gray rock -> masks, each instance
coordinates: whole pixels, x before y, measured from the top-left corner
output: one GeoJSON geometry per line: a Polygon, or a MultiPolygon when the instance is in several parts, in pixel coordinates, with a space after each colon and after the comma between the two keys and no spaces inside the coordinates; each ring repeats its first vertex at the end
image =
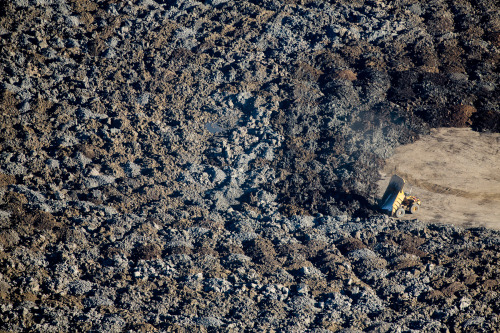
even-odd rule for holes
{"type": "Polygon", "coordinates": [[[205,3],[208,5],[216,6],[222,4],[226,3],[229,1],[227,0],[209,0],[205,3]]]}
{"type": "Polygon", "coordinates": [[[103,296],[93,296],[86,298],[83,302],[84,306],[88,308],[93,308],[101,306],[113,306],[114,302],[108,298],[103,296]]]}
{"type": "Polygon", "coordinates": [[[4,169],[7,174],[14,175],[23,175],[27,173],[27,168],[23,165],[19,163],[16,163],[12,162],[8,164],[7,164],[4,169]]]}
{"type": "Polygon", "coordinates": [[[125,171],[128,177],[136,177],[140,175],[141,173],[141,167],[138,165],[132,162],[128,161],[123,167],[124,171],[125,171]]]}
{"type": "Polygon", "coordinates": [[[209,292],[210,291],[221,293],[223,293],[227,292],[232,289],[232,284],[228,281],[223,279],[217,278],[211,278],[207,280],[206,279],[204,289],[209,292]]]}
{"type": "Polygon", "coordinates": [[[108,175],[94,175],[96,176],[91,176],[84,179],[84,184],[86,188],[90,189],[114,183],[116,178],[114,176],[108,175]]]}
{"type": "Polygon", "coordinates": [[[355,296],[357,300],[353,303],[352,310],[361,313],[366,314],[370,313],[379,312],[386,308],[385,307],[384,303],[374,292],[370,291],[363,291],[355,296]]]}
{"type": "Polygon", "coordinates": [[[77,114],[81,119],[85,120],[94,119],[106,119],[108,118],[107,115],[96,113],[95,113],[90,110],[86,108],[80,108],[77,110],[77,114]]]}
{"type": "MultiPolygon", "coordinates": [[[[10,224],[11,213],[7,211],[1,210],[0,211],[0,226],[1,228],[9,226],[10,224]]],[[[2,200],[3,194],[2,196],[0,192],[0,204],[3,204],[2,200]]]]}
{"type": "Polygon", "coordinates": [[[13,4],[17,7],[27,7],[29,6],[29,2],[31,1],[27,0],[13,0],[13,4]]]}
{"type": "Polygon", "coordinates": [[[212,328],[216,328],[221,327],[224,323],[220,319],[213,317],[200,317],[196,319],[196,323],[199,325],[206,327],[212,328]]]}
{"type": "Polygon", "coordinates": [[[350,298],[338,292],[333,292],[335,293],[328,294],[327,297],[329,297],[325,300],[324,304],[326,308],[332,310],[336,310],[344,312],[348,312],[350,310],[352,301],[350,298]]]}
{"type": "Polygon", "coordinates": [[[116,315],[110,315],[105,317],[102,323],[102,330],[108,332],[112,333],[116,333],[123,332],[123,330],[127,324],[127,323],[123,318],[118,315],[114,314],[116,315]]]}
{"type": "Polygon", "coordinates": [[[287,299],[289,295],[289,289],[286,287],[282,285],[267,285],[262,288],[261,293],[264,297],[270,299],[274,300],[283,301],[287,299]]]}
{"type": "Polygon", "coordinates": [[[83,295],[92,290],[93,283],[85,280],[77,280],[70,283],[69,284],[69,290],[72,295],[74,295],[78,296],[83,295]]]}
{"type": "Polygon", "coordinates": [[[46,159],[46,164],[49,168],[54,169],[58,169],[60,166],[60,164],[58,160],[52,159],[48,159],[47,161],[46,159]]]}

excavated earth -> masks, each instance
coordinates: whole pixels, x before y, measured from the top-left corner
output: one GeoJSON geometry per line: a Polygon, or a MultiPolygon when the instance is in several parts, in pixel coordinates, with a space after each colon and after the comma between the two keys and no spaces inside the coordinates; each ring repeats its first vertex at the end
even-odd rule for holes
{"type": "Polygon", "coordinates": [[[379,172],[397,147],[411,143],[439,127],[467,127],[477,132],[500,133],[499,83],[500,13],[496,0],[290,1],[12,0],[0,2],[0,332],[79,332],[220,332],[266,331],[271,332],[489,332],[500,331],[500,234],[498,230],[390,218],[377,211],[379,172]]]}

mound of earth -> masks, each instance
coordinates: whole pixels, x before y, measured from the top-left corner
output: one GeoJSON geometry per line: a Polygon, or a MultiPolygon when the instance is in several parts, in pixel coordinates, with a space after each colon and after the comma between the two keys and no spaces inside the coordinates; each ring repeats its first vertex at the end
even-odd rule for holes
{"type": "MultiPolygon", "coordinates": [[[[469,128],[490,141],[500,130],[498,83],[500,12],[496,1],[347,1],[105,0],[17,0],[0,2],[0,330],[7,331],[277,331],[340,331],[344,329],[374,331],[499,331],[499,232],[492,229],[445,225],[435,214],[427,225],[417,220],[396,221],[377,213],[379,172],[400,145],[410,144],[439,127],[469,128]]],[[[485,192],[448,184],[437,176],[427,187],[428,169],[418,184],[435,192],[443,187],[475,194],[485,192]]]]}

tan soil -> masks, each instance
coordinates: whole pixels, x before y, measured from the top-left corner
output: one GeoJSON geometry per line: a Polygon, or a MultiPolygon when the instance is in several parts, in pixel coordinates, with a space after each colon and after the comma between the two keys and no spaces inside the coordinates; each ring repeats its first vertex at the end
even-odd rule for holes
{"type": "Polygon", "coordinates": [[[386,161],[386,165],[381,174],[382,178],[379,182],[381,196],[394,172],[407,180],[405,191],[412,189],[412,193],[422,199],[422,207],[418,214],[406,216],[406,219],[417,217],[420,221],[438,223],[449,223],[469,227],[483,226],[489,228],[500,229],[500,133],[479,133],[467,128],[440,128],[432,131],[430,135],[423,137],[415,143],[399,147],[393,156],[386,161]]]}

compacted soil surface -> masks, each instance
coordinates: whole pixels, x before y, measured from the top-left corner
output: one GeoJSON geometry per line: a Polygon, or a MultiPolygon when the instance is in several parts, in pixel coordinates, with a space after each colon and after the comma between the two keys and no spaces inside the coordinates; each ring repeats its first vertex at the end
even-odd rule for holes
{"type": "Polygon", "coordinates": [[[0,2],[0,332],[64,332],[253,332],[491,332],[500,331],[500,241],[498,199],[499,134],[500,130],[499,83],[500,12],[497,2],[488,0],[296,1],[13,0],[0,2]],[[385,178],[395,172],[406,178],[423,199],[422,214],[399,220],[381,214],[377,207],[385,178]]]}
{"type": "MultiPolygon", "coordinates": [[[[405,190],[418,197],[423,201],[422,209],[418,213],[418,219],[427,222],[438,222],[455,224],[463,226],[475,227],[482,226],[500,230],[500,133],[479,133],[467,128],[441,128],[432,131],[432,134],[424,137],[414,143],[398,147],[393,155],[388,159],[382,172],[383,176],[379,183],[381,191],[385,190],[392,174],[398,174],[406,180],[405,190]]],[[[405,218],[415,218],[416,216],[409,215],[405,218]]]]}

